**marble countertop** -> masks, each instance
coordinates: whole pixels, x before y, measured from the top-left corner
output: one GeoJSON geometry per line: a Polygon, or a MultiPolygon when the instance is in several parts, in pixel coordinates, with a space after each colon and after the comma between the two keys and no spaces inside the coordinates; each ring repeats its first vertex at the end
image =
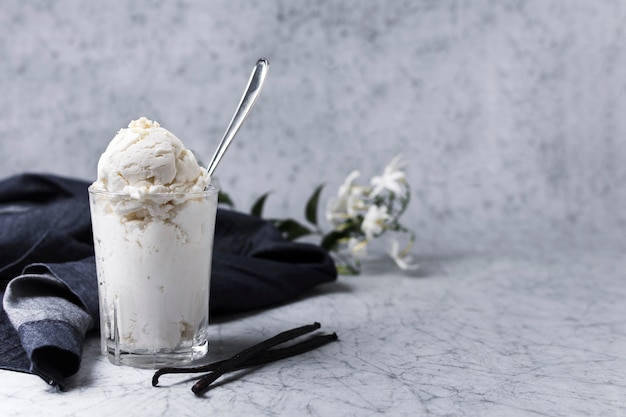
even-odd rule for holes
{"type": "Polygon", "coordinates": [[[217,415],[361,416],[378,414],[399,415],[613,416],[626,415],[626,259],[617,251],[571,251],[530,253],[521,251],[504,255],[466,254],[421,257],[422,269],[414,276],[400,274],[388,261],[372,262],[362,276],[344,277],[293,303],[262,312],[215,321],[210,360],[218,360],[283,330],[318,321],[325,332],[337,332],[341,340],[304,355],[227,376],[201,399],[190,392],[192,381],[181,375],[162,376],[160,388],[151,387],[152,371],[113,366],[99,352],[97,337],[88,338],[81,371],[71,379],[67,392],[55,392],[36,376],[0,371],[0,408],[2,416],[43,415],[57,411],[66,416],[101,415],[168,415],[184,416],[217,415]]]}

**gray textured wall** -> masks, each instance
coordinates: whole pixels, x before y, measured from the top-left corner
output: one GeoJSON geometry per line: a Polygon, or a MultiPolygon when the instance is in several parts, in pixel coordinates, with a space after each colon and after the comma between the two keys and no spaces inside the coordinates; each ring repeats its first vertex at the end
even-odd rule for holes
{"type": "Polygon", "coordinates": [[[352,169],[359,168],[366,177],[376,174],[396,152],[406,155],[414,198],[405,222],[419,233],[418,250],[486,244],[515,243],[528,237],[555,244],[566,242],[623,243],[626,229],[626,163],[626,50],[626,2],[575,0],[487,1],[417,0],[265,1],[243,0],[187,1],[41,1],[3,0],[0,10],[0,177],[31,170],[94,179],[98,156],[118,129],[141,114],[158,120],[206,160],[211,155],[228,122],[256,59],[264,55],[272,62],[268,82],[257,106],[217,172],[223,186],[244,210],[264,191],[273,190],[267,214],[299,216],[306,196],[322,180],[328,184],[325,200],[352,169]]]}

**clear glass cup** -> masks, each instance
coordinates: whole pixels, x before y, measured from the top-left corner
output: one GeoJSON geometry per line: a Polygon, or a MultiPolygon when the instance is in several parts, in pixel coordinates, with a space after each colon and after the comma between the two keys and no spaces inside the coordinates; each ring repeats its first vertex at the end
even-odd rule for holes
{"type": "Polygon", "coordinates": [[[99,191],[89,187],[90,204],[99,290],[101,340],[102,351],[114,364],[148,368],[181,365],[204,357],[208,351],[209,295],[211,265],[218,191],[214,185],[202,192],[132,195],[99,191]]]}

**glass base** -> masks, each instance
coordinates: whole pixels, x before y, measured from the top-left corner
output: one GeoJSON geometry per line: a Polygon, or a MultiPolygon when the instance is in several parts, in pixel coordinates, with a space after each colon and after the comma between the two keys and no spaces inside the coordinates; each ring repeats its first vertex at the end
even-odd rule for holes
{"type": "Polygon", "coordinates": [[[121,350],[113,343],[107,344],[107,349],[106,353],[111,363],[115,365],[125,365],[139,368],[156,369],[166,367],[178,367],[204,358],[208,352],[208,341],[198,346],[170,349],[150,350],[144,349],[138,349],[130,351],[121,350]]]}

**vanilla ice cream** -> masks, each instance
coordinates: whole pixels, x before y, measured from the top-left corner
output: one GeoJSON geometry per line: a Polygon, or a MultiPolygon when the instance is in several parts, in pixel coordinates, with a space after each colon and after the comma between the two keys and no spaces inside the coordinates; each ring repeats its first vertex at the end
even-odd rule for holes
{"type": "Polygon", "coordinates": [[[206,170],[199,166],[194,156],[178,138],[155,122],[141,117],[119,131],[102,155],[98,164],[98,179],[90,188],[91,209],[100,299],[102,350],[115,363],[155,367],[196,359],[206,354],[207,344],[210,270],[218,190],[211,186],[206,170]]]}
{"type": "Polygon", "coordinates": [[[102,155],[98,164],[98,179],[94,186],[97,190],[105,190],[111,192],[121,192],[137,197],[144,194],[203,191],[209,183],[209,178],[207,172],[199,166],[192,152],[185,148],[180,139],[154,121],[143,118],[129,122],[128,128],[119,130],[102,155]]]}

